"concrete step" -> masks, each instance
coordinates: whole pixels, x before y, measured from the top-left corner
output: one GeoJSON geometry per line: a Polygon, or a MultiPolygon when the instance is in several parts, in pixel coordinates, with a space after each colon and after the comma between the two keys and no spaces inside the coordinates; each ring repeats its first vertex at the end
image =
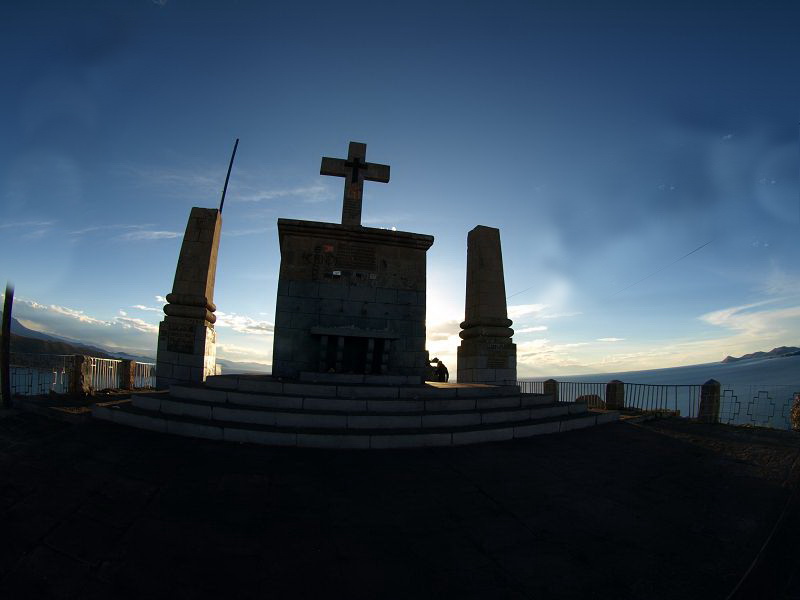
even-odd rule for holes
{"type": "Polygon", "coordinates": [[[360,384],[383,385],[421,385],[423,382],[421,376],[391,375],[357,374],[346,374],[324,373],[301,372],[299,376],[299,382],[337,384],[360,384]]]}
{"type": "Polygon", "coordinates": [[[323,398],[377,398],[400,399],[433,398],[467,398],[490,397],[501,395],[516,395],[520,393],[519,386],[493,386],[481,384],[452,384],[428,382],[420,385],[398,385],[392,384],[376,385],[354,382],[344,383],[340,381],[331,383],[325,382],[284,381],[267,376],[257,375],[222,375],[207,378],[206,383],[200,386],[172,386],[170,387],[190,387],[194,389],[205,389],[292,396],[305,396],[323,398]]]}
{"type": "Polygon", "coordinates": [[[459,445],[509,440],[588,427],[618,420],[616,411],[593,411],[548,418],[500,424],[484,424],[472,426],[405,430],[295,428],[223,421],[211,421],[191,417],[156,413],[129,405],[105,406],[94,405],[93,417],[124,425],[171,434],[200,438],[271,445],[328,448],[366,449],[371,448],[400,448],[459,445]]]}
{"type": "Polygon", "coordinates": [[[436,410],[427,407],[432,401],[418,401],[418,410],[390,410],[380,405],[377,410],[370,410],[370,404],[360,404],[356,407],[341,405],[342,401],[331,409],[299,407],[267,407],[232,403],[221,404],[163,396],[141,396],[133,396],[132,403],[135,408],[155,413],[190,417],[212,421],[220,421],[284,427],[308,427],[338,429],[419,429],[466,426],[496,423],[506,423],[584,413],[588,410],[584,404],[551,403],[528,406],[477,408],[468,411],[436,410]]]}
{"type": "MultiPolygon", "coordinates": [[[[291,394],[277,391],[247,392],[200,386],[174,385],[170,387],[170,397],[219,404],[233,404],[280,409],[300,409],[351,412],[355,411],[370,412],[419,412],[427,410],[456,411],[488,410],[495,408],[514,408],[529,407],[551,403],[553,399],[549,395],[510,393],[503,388],[494,388],[494,395],[484,395],[470,396],[468,389],[454,395],[455,390],[426,389],[424,385],[416,396],[381,396],[363,395],[359,397],[321,396],[314,394],[320,390],[312,385],[307,391],[309,395],[291,394]]],[[[374,386],[360,386],[362,392],[374,391],[374,386]]]]}

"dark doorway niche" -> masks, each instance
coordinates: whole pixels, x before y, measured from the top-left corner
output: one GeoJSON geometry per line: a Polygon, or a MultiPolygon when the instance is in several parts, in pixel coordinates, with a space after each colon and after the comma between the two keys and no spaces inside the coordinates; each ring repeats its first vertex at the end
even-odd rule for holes
{"type": "Polygon", "coordinates": [[[320,370],[324,372],[352,374],[379,374],[384,372],[385,368],[384,362],[386,358],[384,354],[390,344],[387,339],[352,336],[323,336],[321,340],[322,346],[320,370]]]}
{"type": "Polygon", "coordinates": [[[348,373],[364,374],[367,370],[367,359],[368,339],[359,337],[345,337],[342,358],[342,365],[341,372],[348,373]]]}

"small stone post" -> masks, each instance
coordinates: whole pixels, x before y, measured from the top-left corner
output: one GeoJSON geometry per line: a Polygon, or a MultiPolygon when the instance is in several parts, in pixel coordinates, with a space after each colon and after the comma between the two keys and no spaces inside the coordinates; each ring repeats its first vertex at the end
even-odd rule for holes
{"type": "Polygon", "coordinates": [[[546,395],[552,395],[554,402],[559,402],[559,388],[558,381],[554,379],[548,379],[543,382],[543,393],[546,395]]]}
{"type": "Polygon", "coordinates": [[[790,415],[790,420],[791,426],[794,431],[800,431],[800,393],[795,393],[793,399],[790,415]]]}
{"type": "Polygon", "coordinates": [[[713,379],[710,379],[702,385],[698,419],[702,423],[717,423],[719,420],[720,406],[720,390],[721,386],[719,382],[713,379]]]}
{"type": "Polygon", "coordinates": [[[71,394],[77,396],[82,396],[91,395],[93,391],[92,383],[91,360],[90,356],[80,355],[72,355],[72,368],[69,380],[69,389],[71,394]]]}
{"type": "Polygon", "coordinates": [[[124,359],[119,364],[119,369],[120,389],[125,390],[134,390],[134,381],[136,366],[136,361],[124,359]]]}
{"type": "Polygon", "coordinates": [[[620,410],[624,408],[625,395],[623,382],[618,380],[612,380],[606,384],[606,408],[609,410],[620,410]]]}

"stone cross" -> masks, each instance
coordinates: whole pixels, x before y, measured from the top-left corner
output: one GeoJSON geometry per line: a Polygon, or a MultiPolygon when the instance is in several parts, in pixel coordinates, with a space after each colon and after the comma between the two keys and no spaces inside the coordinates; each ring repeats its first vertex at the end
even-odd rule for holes
{"type": "Polygon", "coordinates": [[[361,226],[363,187],[364,180],[388,183],[390,176],[390,167],[387,165],[365,162],[366,143],[350,142],[347,159],[322,157],[320,174],[334,176],[345,177],[345,184],[342,215],[342,225],[361,226]]]}

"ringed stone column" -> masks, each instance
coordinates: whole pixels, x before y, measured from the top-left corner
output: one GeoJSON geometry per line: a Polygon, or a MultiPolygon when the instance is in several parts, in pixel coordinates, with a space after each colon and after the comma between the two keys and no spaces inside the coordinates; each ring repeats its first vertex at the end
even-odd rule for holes
{"type": "Polygon", "coordinates": [[[221,226],[221,212],[216,209],[192,207],[181,248],[172,291],[166,297],[168,304],[164,306],[165,318],[160,324],[157,353],[156,384],[158,388],[165,388],[172,384],[199,383],[205,381],[206,377],[215,374],[216,360],[216,337],[214,328],[216,307],[213,302],[216,266],[221,226]]]}
{"type": "Polygon", "coordinates": [[[510,327],[512,322],[507,316],[507,309],[502,257],[499,229],[480,225],[469,232],[467,243],[467,263],[465,321],[459,326],[463,329],[459,334],[462,340],[457,353],[457,378],[459,383],[479,383],[499,385],[516,385],[516,345],[512,342],[513,331],[510,327]]]}

